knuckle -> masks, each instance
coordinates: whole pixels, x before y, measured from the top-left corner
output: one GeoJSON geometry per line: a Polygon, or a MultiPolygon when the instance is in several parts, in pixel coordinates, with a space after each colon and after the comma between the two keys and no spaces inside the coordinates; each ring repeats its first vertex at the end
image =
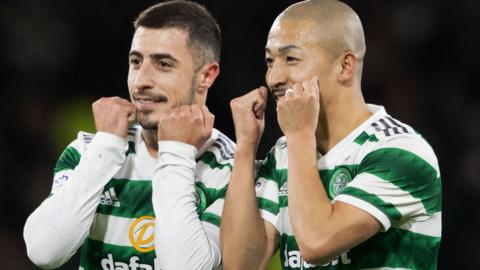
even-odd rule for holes
{"type": "Polygon", "coordinates": [[[122,108],[117,104],[112,104],[112,110],[117,111],[118,111],[122,108]]]}
{"type": "Polygon", "coordinates": [[[192,119],[192,123],[194,127],[197,127],[201,125],[202,123],[202,121],[198,119],[194,119],[193,121],[192,119]]]}
{"type": "Polygon", "coordinates": [[[202,115],[196,114],[194,114],[192,118],[194,123],[199,123],[204,121],[201,120],[203,120],[201,116],[202,115]]]}
{"type": "Polygon", "coordinates": [[[238,102],[239,104],[238,98],[234,98],[236,99],[232,99],[230,102],[230,106],[233,108],[234,107],[238,107],[238,102]]]}
{"type": "Polygon", "coordinates": [[[190,114],[188,111],[184,110],[182,110],[180,114],[182,118],[188,118],[190,114]]]}

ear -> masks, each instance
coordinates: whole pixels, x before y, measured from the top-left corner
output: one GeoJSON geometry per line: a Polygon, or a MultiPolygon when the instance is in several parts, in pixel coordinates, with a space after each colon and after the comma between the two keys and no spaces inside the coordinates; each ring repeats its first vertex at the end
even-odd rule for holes
{"type": "Polygon", "coordinates": [[[197,90],[198,94],[206,94],[208,90],[214,82],[218,75],[219,75],[220,69],[219,64],[215,62],[212,62],[207,64],[201,68],[201,69],[198,73],[197,78],[198,86],[197,90]]]}
{"type": "Polygon", "coordinates": [[[340,71],[337,78],[340,83],[345,84],[349,84],[353,82],[356,74],[357,74],[357,70],[358,66],[357,59],[353,52],[347,52],[343,54],[343,56],[338,60],[340,60],[339,67],[340,67],[340,71]]]}

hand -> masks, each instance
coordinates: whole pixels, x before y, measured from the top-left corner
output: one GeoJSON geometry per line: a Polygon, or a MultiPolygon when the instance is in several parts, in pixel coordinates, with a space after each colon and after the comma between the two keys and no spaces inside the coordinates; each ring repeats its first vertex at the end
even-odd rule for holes
{"type": "Polygon", "coordinates": [[[316,76],[310,80],[306,81],[301,84],[294,84],[292,91],[288,90],[283,98],[278,101],[277,106],[277,117],[279,125],[283,133],[287,138],[293,136],[298,135],[302,136],[315,134],[318,122],[320,106],[319,97],[319,90],[316,76]]]}
{"type": "Polygon", "coordinates": [[[199,105],[195,104],[193,105],[184,105],[173,108],[166,112],[159,118],[157,135],[159,141],[176,141],[186,143],[194,146],[198,149],[209,139],[212,133],[214,121],[214,115],[209,112],[208,108],[204,105],[199,105]]]}
{"type": "Polygon", "coordinates": [[[245,144],[249,146],[257,147],[264,129],[264,117],[267,101],[267,88],[262,86],[240,97],[233,99],[230,103],[235,129],[237,146],[241,146],[245,144]]]}
{"type": "Polygon", "coordinates": [[[96,101],[92,105],[92,109],[94,117],[95,122],[96,130],[102,132],[107,132],[123,138],[127,138],[129,122],[134,121],[136,116],[136,108],[133,104],[126,100],[118,97],[103,97],[96,101]]]}

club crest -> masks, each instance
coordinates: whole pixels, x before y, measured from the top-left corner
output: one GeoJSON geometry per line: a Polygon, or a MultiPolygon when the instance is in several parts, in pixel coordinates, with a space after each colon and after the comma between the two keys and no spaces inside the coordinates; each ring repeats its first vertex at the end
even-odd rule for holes
{"type": "Polygon", "coordinates": [[[352,180],[352,176],[350,171],[345,167],[337,167],[330,178],[329,185],[329,194],[331,198],[333,198],[343,191],[349,182],[352,180]]]}

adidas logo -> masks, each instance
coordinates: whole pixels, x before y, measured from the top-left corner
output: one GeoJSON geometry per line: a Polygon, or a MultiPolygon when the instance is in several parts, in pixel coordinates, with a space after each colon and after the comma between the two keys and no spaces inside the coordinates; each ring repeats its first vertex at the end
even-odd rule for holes
{"type": "Polygon", "coordinates": [[[111,187],[111,188],[107,190],[101,195],[100,204],[103,205],[118,207],[120,207],[120,202],[115,192],[113,187],[111,187]]]}
{"type": "Polygon", "coordinates": [[[280,187],[279,192],[279,196],[288,196],[288,193],[287,182],[283,182],[285,183],[280,187]]]}

